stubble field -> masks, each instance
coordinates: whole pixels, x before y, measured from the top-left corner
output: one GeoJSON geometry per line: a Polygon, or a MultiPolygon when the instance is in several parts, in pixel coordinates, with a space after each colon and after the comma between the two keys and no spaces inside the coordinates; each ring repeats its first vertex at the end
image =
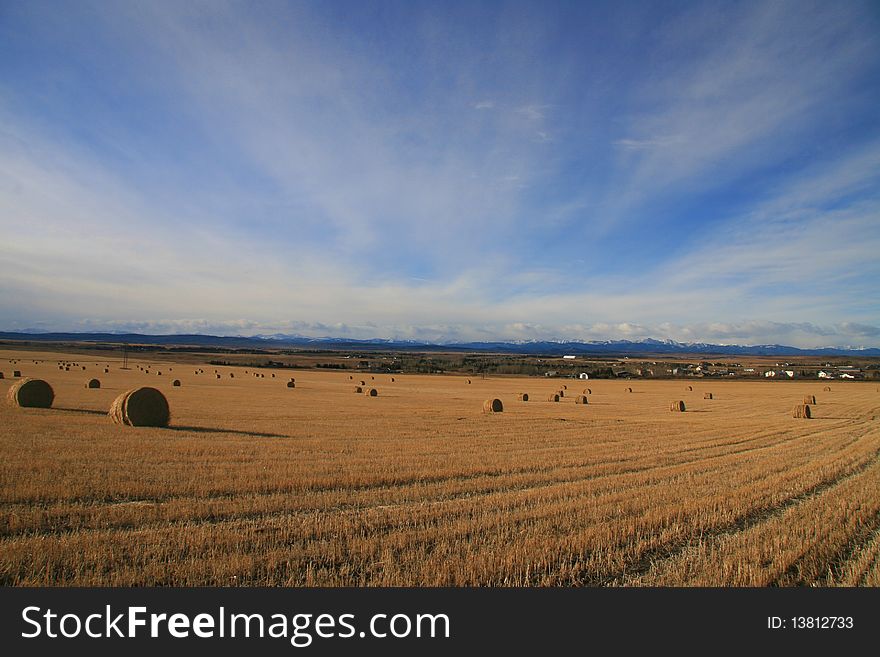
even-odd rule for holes
{"type": "Polygon", "coordinates": [[[13,370],[49,381],[56,393],[53,409],[22,409],[0,404],[0,583],[7,585],[274,585],[492,586],[879,585],[880,577],[880,393],[875,383],[816,382],[652,381],[586,381],[521,378],[467,379],[455,376],[380,375],[262,369],[152,362],[149,374],[111,359],[52,353],[0,352],[0,392],[5,397],[13,370]],[[173,427],[162,429],[115,426],[106,414],[115,396],[140,384],[160,388],[170,402],[173,427]],[[815,394],[812,420],[792,418],[792,406],[815,394]],[[496,396],[504,402],[503,413],[481,414],[482,401],[496,396]],[[361,379],[379,391],[376,398],[352,392],[361,379]],[[568,387],[558,404],[546,398],[564,384],[568,387]],[[584,388],[591,388],[588,405],[573,403],[584,388]],[[670,412],[674,400],[684,400],[686,413],[670,412]],[[68,371],[58,369],[59,359],[80,363],[68,371]],[[84,388],[93,376],[101,380],[101,389],[84,388]]]}

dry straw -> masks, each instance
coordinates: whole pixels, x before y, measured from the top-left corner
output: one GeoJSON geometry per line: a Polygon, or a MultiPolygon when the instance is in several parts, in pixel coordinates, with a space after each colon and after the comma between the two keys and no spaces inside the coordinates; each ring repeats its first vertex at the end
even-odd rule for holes
{"type": "Polygon", "coordinates": [[[500,399],[495,398],[484,401],[483,406],[483,413],[499,413],[503,411],[503,405],[500,399]]]}
{"type": "Polygon", "coordinates": [[[811,395],[805,395],[803,401],[804,404],[817,404],[815,396],[811,395]]]}
{"type": "Polygon", "coordinates": [[[170,419],[170,411],[167,400],[159,390],[151,387],[143,387],[130,390],[118,396],[111,405],[109,414],[115,423],[131,426],[160,427],[168,426],[170,419]]]}
{"type": "Polygon", "coordinates": [[[369,388],[364,391],[365,395],[373,397],[375,397],[379,394],[375,388],[369,388]]]}
{"type": "Polygon", "coordinates": [[[588,404],[588,398],[584,395],[580,395],[575,398],[575,403],[578,404],[584,404],[584,405],[588,404]]]}
{"type": "Polygon", "coordinates": [[[633,391],[634,390],[630,387],[628,387],[624,390],[628,393],[632,393],[633,391]]]}
{"type": "Polygon", "coordinates": [[[558,394],[555,393],[550,395],[549,394],[548,401],[553,402],[559,402],[559,398],[560,399],[558,394]]]}
{"type": "Polygon", "coordinates": [[[811,418],[811,410],[809,405],[805,404],[799,404],[794,406],[792,414],[794,418],[811,418]]]}
{"type": "Polygon", "coordinates": [[[558,390],[556,394],[558,394],[560,398],[564,397],[565,395],[565,394],[564,390],[560,389],[561,390],[558,390]]]}
{"type": "Polygon", "coordinates": [[[175,387],[179,387],[181,386],[181,382],[179,379],[175,379],[174,381],[173,379],[172,386],[175,387]]]}
{"type": "Polygon", "coordinates": [[[45,380],[27,378],[12,385],[8,392],[7,399],[14,406],[40,408],[50,408],[54,399],[54,392],[51,386],[45,380]]]}
{"type": "Polygon", "coordinates": [[[829,392],[831,391],[831,387],[829,386],[825,386],[823,389],[824,392],[829,392]]]}
{"type": "Polygon", "coordinates": [[[673,401],[670,406],[670,410],[674,412],[685,412],[686,408],[684,401],[673,401]]]}
{"type": "Polygon", "coordinates": [[[689,391],[693,391],[693,387],[691,386],[687,386],[686,390],[689,391]]]}
{"type": "Polygon", "coordinates": [[[586,388],[583,390],[583,394],[589,395],[593,393],[592,392],[590,388],[586,388]]]}
{"type": "Polygon", "coordinates": [[[295,388],[295,383],[293,380],[286,382],[286,387],[291,388],[295,388]]]}
{"type": "Polygon", "coordinates": [[[517,396],[520,401],[527,402],[529,401],[529,397],[528,393],[521,393],[517,396]]]}
{"type": "Polygon", "coordinates": [[[704,399],[708,399],[709,400],[713,399],[713,393],[709,392],[706,392],[704,395],[704,399]]]}
{"type": "Polygon", "coordinates": [[[98,389],[102,386],[99,380],[95,378],[91,378],[85,385],[86,388],[91,389],[98,389]]]}
{"type": "Polygon", "coordinates": [[[362,393],[363,391],[362,387],[360,386],[355,386],[354,391],[356,393],[362,393]]]}

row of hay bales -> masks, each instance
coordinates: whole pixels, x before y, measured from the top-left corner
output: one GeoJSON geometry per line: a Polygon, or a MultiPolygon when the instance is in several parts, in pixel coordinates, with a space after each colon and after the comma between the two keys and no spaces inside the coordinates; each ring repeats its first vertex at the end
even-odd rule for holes
{"type": "MultiPolygon", "coordinates": [[[[170,410],[166,397],[158,390],[151,387],[141,387],[127,391],[115,398],[110,407],[109,414],[115,423],[133,426],[164,427],[170,423],[170,410]]],[[[11,386],[7,394],[8,401],[14,406],[29,408],[50,408],[54,401],[55,394],[50,384],[44,380],[27,378],[11,386]]]]}

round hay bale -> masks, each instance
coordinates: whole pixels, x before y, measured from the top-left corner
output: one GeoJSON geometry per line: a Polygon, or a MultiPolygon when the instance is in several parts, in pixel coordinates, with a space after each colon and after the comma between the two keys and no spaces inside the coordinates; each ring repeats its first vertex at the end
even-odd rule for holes
{"type": "Polygon", "coordinates": [[[693,386],[687,386],[686,389],[688,391],[693,391],[693,386]]]}
{"type": "Polygon", "coordinates": [[[95,378],[91,378],[84,386],[88,389],[98,389],[102,386],[99,380],[95,378]]]}
{"type": "Polygon", "coordinates": [[[86,367],[84,366],[82,366],[82,370],[85,371],[86,369],[86,367]]]}
{"type": "Polygon", "coordinates": [[[713,393],[709,392],[706,392],[704,395],[704,399],[712,400],[713,398],[713,393]]]}
{"type": "Polygon", "coordinates": [[[295,388],[295,382],[291,380],[286,383],[286,387],[291,388],[295,388]]]}
{"type": "Polygon", "coordinates": [[[367,385],[366,384],[365,380],[361,380],[359,383],[359,385],[363,386],[367,385]]]}
{"type": "Polygon", "coordinates": [[[578,395],[580,396],[576,396],[575,401],[576,404],[584,404],[584,405],[588,404],[588,398],[584,395],[578,395]]]}
{"type": "Polygon", "coordinates": [[[221,379],[221,375],[220,374],[216,374],[216,377],[217,379],[221,379]]]}
{"type": "Polygon", "coordinates": [[[525,402],[529,402],[529,397],[528,393],[520,393],[518,396],[518,400],[525,402]]]}
{"type": "Polygon", "coordinates": [[[567,390],[567,385],[563,384],[562,387],[563,390],[567,390]]]}
{"type": "Polygon", "coordinates": [[[799,404],[794,406],[792,416],[795,418],[800,418],[811,419],[811,410],[809,405],[803,404],[799,404]]]}
{"type": "Polygon", "coordinates": [[[234,378],[234,373],[230,372],[229,374],[230,378],[234,378]]]}
{"type": "Polygon", "coordinates": [[[375,397],[379,394],[375,388],[369,388],[364,391],[365,395],[373,397],[375,397]]]}
{"type": "Polygon", "coordinates": [[[392,383],[396,381],[395,380],[394,377],[391,377],[390,380],[392,383]]]}
{"type": "Polygon", "coordinates": [[[831,387],[829,386],[825,386],[823,389],[824,392],[829,392],[831,391],[831,387]]]}
{"type": "Polygon", "coordinates": [[[503,405],[500,399],[495,398],[484,401],[483,406],[483,413],[498,413],[503,412],[503,405]]]}
{"type": "Polygon", "coordinates": [[[559,402],[559,395],[555,393],[554,393],[550,395],[549,394],[548,401],[553,402],[559,402]]]}
{"type": "Polygon", "coordinates": [[[353,380],[353,376],[351,375],[349,375],[349,379],[352,380],[353,380]]]}
{"type": "Polygon", "coordinates": [[[556,394],[558,394],[560,398],[564,397],[565,395],[565,391],[560,389],[556,394]]]}
{"type": "Polygon", "coordinates": [[[143,387],[130,390],[118,396],[112,404],[109,413],[115,423],[131,426],[162,427],[168,426],[170,419],[170,411],[167,400],[159,390],[151,387],[143,387]]]}
{"type": "Polygon", "coordinates": [[[51,386],[45,380],[27,378],[12,385],[9,390],[7,396],[8,400],[13,406],[39,408],[50,408],[54,400],[54,392],[51,386]]]}
{"type": "Polygon", "coordinates": [[[271,376],[271,378],[276,378],[276,377],[275,373],[272,373],[271,376]]]}
{"type": "Polygon", "coordinates": [[[109,368],[104,368],[103,372],[106,374],[110,372],[109,368]]]}
{"type": "Polygon", "coordinates": [[[162,375],[162,372],[161,371],[157,371],[157,375],[160,376],[162,375]]]}
{"type": "Polygon", "coordinates": [[[290,377],[289,381],[291,382],[295,382],[295,378],[294,377],[290,377]]]}
{"type": "Polygon", "coordinates": [[[70,371],[70,367],[68,366],[64,368],[64,371],[70,371]]]}
{"type": "Polygon", "coordinates": [[[471,380],[469,379],[467,379],[466,382],[467,384],[471,384],[471,380]]]}
{"type": "Polygon", "coordinates": [[[375,377],[373,376],[371,376],[371,380],[375,380],[375,377]]]}
{"type": "Polygon", "coordinates": [[[181,386],[181,382],[179,379],[175,379],[174,381],[173,379],[172,386],[175,387],[179,387],[181,386]]]}
{"type": "Polygon", "coordinates": [[[2,373],[4,372],[0,372],[0,379],[4,379],[5,377],[6,376],[2,373]]]}
{"type": "Polygon", "coordinates": [[[815,396],[811,395],[805,395],[803,401],[804,404],[817,404],[815,396]]]}
{"type": "Polygon", "coordinates": [[[625,388],[625,392],[630,393],[634,392],[632,391],[634,390],[630,387],[626,387],[628,388],[625,388]]]}
{"type": "Polygon", "coordinates": [[[686,402],[678,400],[680,401],[673,401],[670,406],[670,410],[674,412],[685,412],[686,408],[685,403],[686,402]]]}
{"type": "Polygon", "coordinates": [[[21,371],[17,370],[14,370],[13,373],[13,377],[16,378],[21,378],[21,371]]]}
{"type": "Polygon", "coordinates": [[[360,386],[355,386],[354,388],[354,392],[357,393],[362,393],[363,391],[362,387],[360,386]]]}

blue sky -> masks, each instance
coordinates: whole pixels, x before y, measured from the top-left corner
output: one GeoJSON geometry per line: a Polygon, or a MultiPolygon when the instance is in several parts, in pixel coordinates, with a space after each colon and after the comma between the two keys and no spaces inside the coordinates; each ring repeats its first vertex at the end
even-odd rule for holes
{"type": "Polygon", "coordinates": [[[784,343],[800,346],[880,346],[880,9],[875,2],[796,3],[342,2],[316,3],[0,2],[0,330],[106,330],[406,338],[435,340],[660,338],[727,343],[784,343]]]}

